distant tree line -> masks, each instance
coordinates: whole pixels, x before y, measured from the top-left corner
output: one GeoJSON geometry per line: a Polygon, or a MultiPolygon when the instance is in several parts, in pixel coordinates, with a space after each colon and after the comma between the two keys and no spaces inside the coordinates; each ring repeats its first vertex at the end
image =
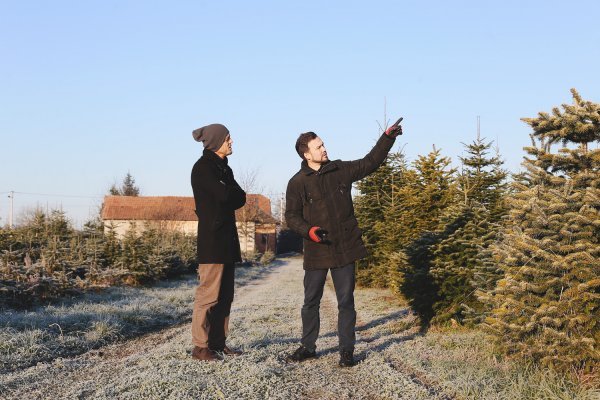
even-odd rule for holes
{"type": "Polygon", "coordinates": [[[600,177],[600,105],[582,99],[576,91],[572,90],[574,103],[522,120],[532,127],[531,146],[525,148],[524,171],[509,177],[497,150],[493,149],[493,143],[478,137],[471,143],[464,145],[465,152],[458,169],[451,168],[451,160],[436,149],[409,164],[401,153],[391,154],[379,170],[357,184],[356,213],[371,255],[357,266],[357,279],[362,285],[388,287],[407,299],[420,317],[423,330],[432,324],[461,324],[481,327],[496,336],[498,348],[507,354],[520,356],[560,370],[597,371],[600,354],[600,177]]]}
{"type": "MultiPolygon", "coordinates": [[[[104,223],[98,218],[87,222],[81,230],[75,229],[63,211],[54,210],[47,214],[38,208],[22,224],[14,229],[0,228],[0,306],[26,306],[57,297],[77,293],[90,288],[124,284],[138,285],[181,274],[194,268],[196,237],[165,229],[159,225],[149,227],[140,233],[132,228],[119,240],[113,227],[104,228],[104,223]]],[[[111,187],[109,193],[123,195],[138,195],[139,191],[132,176],[128,173],[121,188],[111,187]]]]}

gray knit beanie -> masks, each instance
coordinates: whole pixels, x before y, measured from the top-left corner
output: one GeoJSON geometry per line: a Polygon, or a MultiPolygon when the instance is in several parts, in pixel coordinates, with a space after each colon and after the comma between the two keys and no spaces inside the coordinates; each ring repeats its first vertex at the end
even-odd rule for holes
{"type": "Polygon", "coordinates": [[[206,126],[199,128],[193,131],[193,137],[196,141],[203,142],[204,148],[213,151],[217,151],[222,145],[226,139],[229,134],[229,130],[225,126],[221,124],[211,124],[206,126]]]}

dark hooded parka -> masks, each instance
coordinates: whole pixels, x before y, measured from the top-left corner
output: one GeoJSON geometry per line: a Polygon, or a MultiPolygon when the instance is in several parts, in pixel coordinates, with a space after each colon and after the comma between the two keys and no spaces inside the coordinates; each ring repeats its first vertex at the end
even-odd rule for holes
{"type": "Polygon", "coordinates": [[[366,256],[367,252],[363,242],[354,211],[351,193],[352,184],[373,172],[383,163],[395,140],[383,134],[369,153],[363,159],[352,161],[335,160],[323,164],[318,171],[311,169],[305,160],[301,164],[301,169],[289,181],[286,194],[286,221],[289,227],[304,237],[304,269],[321,269],[334,268],[347,265],[366,256]],[[308,230],[315,225],[328,231],[327,240],[318,244],[309,239],[308,230]]]}
{"type": "Polygon", "coordinates": [[[235,218],[235,210],[242,207],[246,201],[246,194],[235,180],[232,170],[228,165],[227,158],[222,159],[213,151],[205,149],[201,158],[194,164],[191,175],[191,180],[198,220],[197,255],[198,264],[227,264],[241,261],[240,247],[235,218]]]}

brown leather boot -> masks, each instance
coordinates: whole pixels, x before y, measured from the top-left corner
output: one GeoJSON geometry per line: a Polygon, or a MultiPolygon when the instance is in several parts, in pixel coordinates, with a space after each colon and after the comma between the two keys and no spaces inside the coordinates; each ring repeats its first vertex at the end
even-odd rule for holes
{"type": "Polygon", "coordinates": [[[225,345],[222,351],[223,353],[224,354],[230,356],[238,356],[243,354],[243,352],[239,350],[232,349],[225,345]]]}
{"type": "Polygon", "coordinates": [[[192,358],[202,361],[219,361],[220,359],[215,352],[207,348],[195,346],[193,350],[192,351],[192,358]]]}

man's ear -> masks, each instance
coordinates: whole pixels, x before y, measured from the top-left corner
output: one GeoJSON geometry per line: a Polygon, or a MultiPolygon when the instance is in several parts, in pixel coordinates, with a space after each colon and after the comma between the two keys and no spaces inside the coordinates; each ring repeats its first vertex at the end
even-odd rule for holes
{"type": "Polygon", "coordinates": [[[310,160],[309,156],[310,158],[310,154],[309,152],[305,152],[304,155],[305,160],[309,161],[310,160]]]}

